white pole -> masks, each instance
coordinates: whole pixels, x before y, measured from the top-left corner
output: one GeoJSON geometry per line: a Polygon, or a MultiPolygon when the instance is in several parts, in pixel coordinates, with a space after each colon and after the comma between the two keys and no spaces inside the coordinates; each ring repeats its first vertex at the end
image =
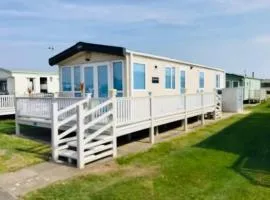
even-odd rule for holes
{"type": "Polygon", "coordinates": [[[150,109],[150,114],[151,126],[149,132],[150,130],[150,140],[151,144],[154,144],[155,142],[154,125],[154,123],[153,119],[154,121],[153,114],[153,99],[152,92],[149,92],[150,109]]]}
{"type": "Polygon", "coordinates": [[[116,130],[117,114],[117,105],[116,98],[117,90],[113,89],[110,91],[111,95],[110,94],[112,101],[112,113],[113,113],[112,117],[112,121],[113,127],[112,127],[113,147],[113,157],[116,158],[117,156],[117,141],[116,130]]]}
{"type": "Polygon", "coordinates": [[[213,90],[214,94],[214,109],[213,116],[214,120],[216,120],[217,108],[218,105],[216,104],[218,103],[217,98],[218,98],[216,89],[213,90]]]}
{"type": "Polygon", "coordinates": [[[16,131],[16,135],[19,136],[20,134],[20,126],[18,122],[18,114],[17,103],[17,99],[14,95],[14,99],[15,113],[15,121],[16,131]]]}
{"type": "Polygon", "coordinates": [[[201,122],[203,126],[205,124],[204,113],[204,94],[202,91],[201,98],[201,105],[202,109],[201,122]]]}
{"type": "Polygon", "coordinates": [[[188,109],[187,106],[187,95],[185,92],[184,97],[184,106],[185,112],[184,127],[184,131],[187,131],[188,129],[188,124],[187,109],[188,109]]]}
{"type": "Polygon", "coordinates": [[[52,119],[51,128],[51,139],[52,157],[54,162],[57,162],[58,160],[58,124],[57,126],[58,121],[58,117],[57,113],[58,111],[58,107],[57,102],[53,102],[52,104],[51,111],[51,121],[52,119]]]}
{"type": "Polygon", "coordinates": [[[84,167],[84,133],[83,125],[84,127],[83,112],[83,104],[78,104],[76,108],[77,112],[77,156],[78,154],[77,162],[77,166],[79,169],[83,169],[84,167]]]}

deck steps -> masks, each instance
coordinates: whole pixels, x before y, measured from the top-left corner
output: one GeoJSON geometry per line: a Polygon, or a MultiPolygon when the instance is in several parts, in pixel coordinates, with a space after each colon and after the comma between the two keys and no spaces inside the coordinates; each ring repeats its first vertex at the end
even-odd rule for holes
{"type": "MultiPolygon", "coordinates": [[[[113,149],[112,151],[113,145],[111,144],[106,144],[108,145],[103,145],[95,147],[90,150],[85,151],[84,158],[84,162],[85,164],[97,160],[113,155],[113,149]]],[[[76,150],[66,149],[59,151],[59,157],[63,157],[68,159],[68,161],[69,163],[71,159],[77,161],[78,156],[76,150]]]]}
{"type": "Polygon", "coordinates": [[[93,155],[86,158],[85,159],[85,163],[89,163],[95,161],[106,157],[114,155],[113,154],[113,150],[107,150],[109,151],[104,151],[104,152],[97,155],[93,155]]]}
{"type": "MultiPolygon", "coordinates": [[[[89,144],[85,145],[85,148],[90,148],[101,145],[107,143],[111,142],[113,138],[112,136],[107,136],[102,135],[98,136],[97,138],[95,138],[94,142],[93,142],[89,144]]],[[[70,147],[77,148],[77,141],[71,141],[73,142],[69,142],[68,145],[70,147]]]]}

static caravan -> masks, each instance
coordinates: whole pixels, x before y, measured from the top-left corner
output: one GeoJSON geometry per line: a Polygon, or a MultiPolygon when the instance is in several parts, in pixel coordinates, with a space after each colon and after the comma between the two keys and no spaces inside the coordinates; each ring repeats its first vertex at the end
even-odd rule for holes
{"type": "Polygon", "coordinates": [[[265,79],[261,80],[261,88],[266,90],[267,95],[269,96],[270,94],[270,79],[265,79]]]}
{"type": "Polygon", "coordinates": [[[255,78],[254,76],[250,77],[236,74],[226,73],[226,88],[239,88],[239,87],[243,88],[244,92],[244,101],[258,101],[265,100],[266,98],[266,90],[261,88],[261,79],[255,78]]]}
{"type": "Polygon", "coordinates": [[[0,69],[0,95],[11,95],[22,96],[31,93],[31,94],[44,93],[52,93],[59,92],[59,78],[57,73],[43,72],[25,71],[9,70],[1,68],[0,69]]]}
{"type": "Polygon", "coordinates": [[[214,89],[221,89],[225,87],[225,75],[224,70],[168,58],[159,56],[132,51],[125,48],[119,47],[91,44],[79,42],[75,45],[50,59],[49,64],[59,66],[60,84],[60,90],[63,92],[72,92],[79,96],[83,94],[80,93],[90,94],[94,97],[107,97],[110,89],[117,89],[117,96],[132,96],[132,97],[147,96],[151,91],[153,96],[188,94],[194,94],[202,92],[213,92],[214,89]],[[84,84],[84,89],[81,91],[80,84],[84,84]]]}
{"type": "Polygon", "coordinates": [[[186,131],[188,127],[188,118],[195,117],[200,118],[203,125],[206,116],[215,119],[221,116],[221,97],[215,90],[225,88],[225,74],[223,70],[206,66],[163,57],[132,51],[122,47],[100,45],[80,42],[49,59],[49,65],[59,65],[60,94],[66,97],[57,96],[50,98],[19,97],[16,101],[16,133],[20,134],[20,124],[50,128],[52,133],[52,157],[55,162],[64,161],[77,163],[78,168],[83,168],[85,164],[109,156],[117,157],[117,138],[124,135],[133,134],[145,129],[149,129],[149,136],[151,143],[154,143],[159,126],[181,120],[186,131]]]}
{"type": "Polygon", "coordinates": [[[235,88],[244,87],[244,76],[235,74],[227,73],[226,74],[226,88],[235,88]]]}

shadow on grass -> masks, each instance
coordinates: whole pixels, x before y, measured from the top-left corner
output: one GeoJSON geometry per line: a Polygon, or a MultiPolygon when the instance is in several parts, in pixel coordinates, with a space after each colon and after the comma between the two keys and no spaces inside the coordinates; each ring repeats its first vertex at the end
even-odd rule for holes
{"type": "Polygon", "coordinates": [[[48,147],[43,145],[37,145],[37,146],[25,148],[16,148],[16,151],[32,154],[41,159],[44,160],[48,161],[50,159],[50,155],[51,155],[48,147]]]}
{"type": "MultiPolygon", "coordinates": [[[[270,110],[268,114],[264,109],[262,112],[257,111],[251,114],[239,121],[224,129],[218,133],[196,145],[196,147],[213,149],[233,153],[239,155],[239,159],[231,166],[233,170],[240,174],[249,180],[253,183],[258,185],[270,187],[270,119],[270,110]]],[[[268,105],[264,107],[268,110],[268,105]]]]}
{"type": "MultiPolygon", "coordinates": [[[[20,133],[21,131],[21,136],[29,139],[34,140],[38,142],[49,144],[51,141],[51,130],[49,129],[37,127],[23,125],[21,128],[20,133]]],[[[13,135],[15,135],[15,121],[13,120],[5,120],[0,123],[0,134],[13,135]]]]}

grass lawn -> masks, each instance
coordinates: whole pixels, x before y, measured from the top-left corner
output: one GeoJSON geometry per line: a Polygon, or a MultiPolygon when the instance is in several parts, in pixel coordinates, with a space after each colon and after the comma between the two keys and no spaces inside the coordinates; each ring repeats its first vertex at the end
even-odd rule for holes
{"type": "Polygon", "coordinates": [[[58,183],[29,194],[24,198],[28,200],[38,199],[43,200],[63,199],[68,200],[123,199],[148,199],[152,200],[157,199],[163,200],[170,199],[216,199],[220,200],[225,199],[270,199],[270,105],[267,103],[251,109],[252,113],[249,115],[238,115],[211,125],[206,126],[186,136],[175,139],[171,141],[155,145],[152,149],[147,152],[136,154],[121,158],[117,160],[120,166],[117,170],[101,174],[89,175],[58,183]]]}
{"type": "MultiPolygon", "coordinates": [[[[36,142],[32,140],[21,138],[14,135],[15,129],[15,124],[14,120],[1,120],[0,123],[0,174],[6,172],[14,171],[19,169],[30,165],[39,163],[47,159],[48,159],[49,147],[46,145],[36,142]]],[[[28,128],[23,128],[24,132],[31,130],[28,128]]],[[[38,134],[40,133],[35,133],[38,134]]]]}

